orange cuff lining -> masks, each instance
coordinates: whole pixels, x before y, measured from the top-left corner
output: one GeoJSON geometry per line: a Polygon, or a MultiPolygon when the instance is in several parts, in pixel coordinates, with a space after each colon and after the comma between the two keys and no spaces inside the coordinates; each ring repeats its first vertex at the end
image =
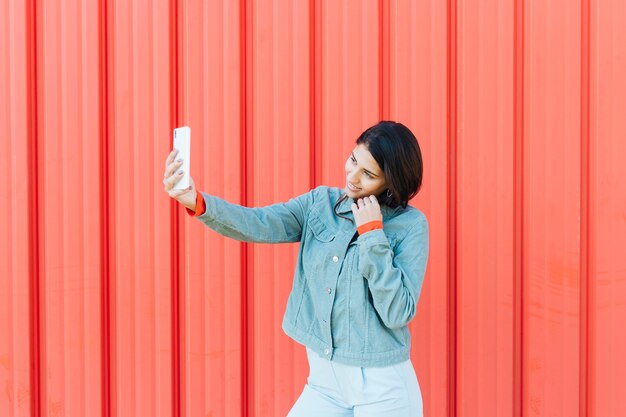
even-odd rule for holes
{"type": "Polygon", "coordinates": [[[362,235],[370,231],[383,228],[383,222],[379,220],[374,220],[357,227],[357,231],[359,235],[362,235]]]}
{"type": "Polygon", "coordinates": [[[196,204],[196,210],[194,216],[198,216],[202,215],[206,211],[206,207],[204,199],[201,193],[197,191],[196,204]]]}

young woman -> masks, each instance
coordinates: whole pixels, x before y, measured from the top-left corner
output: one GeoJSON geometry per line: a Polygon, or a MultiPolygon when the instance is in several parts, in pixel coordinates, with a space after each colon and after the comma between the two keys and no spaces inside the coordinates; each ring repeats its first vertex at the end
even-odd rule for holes
{"type": "Polygon", "coordinates": [[[423,167],[420,146],[411,131],[399,122],[383,121],[369,128],[360,135],[345,164],[346,184],[343,189],[320,186],[287,202],[256,208],[248,208],[229,203],[217,197],[196,191],[192,180],[189,189],[178,191],[171,190],[182,175],[177,172],[182,162],[176,159],[176,149],[167,157],[163,183],[167,193],[186,207],[189,213],[220,234],[242,241],[267,243],[300,242],[297,264],[282,326],[287,335],[306,347],[311,372],[304,390],[290,412],[289,417],[347,416],[362,417],[418,417],[423,415],[421,391],[410,359],[410,334],[407,326],[414,316],[423,281],[428,255],[428,223],[423,213],[407,203],[421,188],[423,167]]]}

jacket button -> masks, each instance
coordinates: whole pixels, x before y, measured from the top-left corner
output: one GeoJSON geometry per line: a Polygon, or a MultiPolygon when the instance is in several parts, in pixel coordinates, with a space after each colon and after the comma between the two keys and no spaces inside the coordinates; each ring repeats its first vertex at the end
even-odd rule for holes
{"type": "Polygon", "coordinates": [[[329,294],[331,294],[332,290],[329,286],[327,289],[326,287],[326,292],[329,294]]]}
{"type": "Polygon", "coordinates": [[[330,354],[330,350],[331,349],[327,348],[324,350],[324,354],[326,355],[329,355],[330,354]]]}
{"type": "Polygon", "coordinates": [[[333,256],[332,259],[333,262],[338,262],[339,259],[338,256],[333,256]]]}

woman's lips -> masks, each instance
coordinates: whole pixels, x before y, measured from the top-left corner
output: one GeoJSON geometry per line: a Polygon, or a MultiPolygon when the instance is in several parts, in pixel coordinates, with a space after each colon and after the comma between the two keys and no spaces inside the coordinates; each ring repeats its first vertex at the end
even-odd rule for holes
{"type": "Polygon", "coordinates": [[[349,182],[347,182],[348,188],[353,191],[358,191],[361,189],[354,186],[349,182]]]}

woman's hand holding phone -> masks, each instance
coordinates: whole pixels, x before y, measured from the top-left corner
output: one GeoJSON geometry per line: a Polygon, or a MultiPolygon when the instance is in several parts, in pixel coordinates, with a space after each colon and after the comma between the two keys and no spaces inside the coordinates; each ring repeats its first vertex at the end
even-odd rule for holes
{"type": "Polygon", "coordinates": [[[190,187],[182,190],[175,190],[174,188],[176,184],[183,176],[183,172],[179,170],[183,163],[182,159],[175,159],[178,153],[178,149],[173,149],[168,156],[165,162],[165,169],[163,182],[165,190],[171,198],[175,199],[186,207],[193,211],[196,211],[196,193],[195,184],[190,176],[189,180],[190,187]]]}

